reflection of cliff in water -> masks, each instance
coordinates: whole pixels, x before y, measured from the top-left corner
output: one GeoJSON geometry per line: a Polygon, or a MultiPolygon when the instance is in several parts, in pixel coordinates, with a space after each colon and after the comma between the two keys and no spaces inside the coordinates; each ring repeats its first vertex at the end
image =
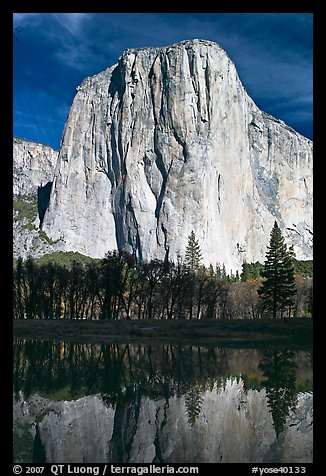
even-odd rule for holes
{"type": "Polygon", "coordinates": [[[312,448],[312,395],[303,391],[311,391],[311,354],[300,352],[292,354],[285,353],[265,354],[257,350],[167,346],[93,345],[16,341],[14,346],[15,450],[17,461],[29,461],[29,450],[22,451],[21,440],[34,442],[34,448],[45,449],[46,461],[53,462],[206,462],[295,462],[311,461],[312,448]],[[283,438],[280,442],[276,437],[283,429],[283,438]],[[34,421],[38,423],[36,436],[34,421]]]}

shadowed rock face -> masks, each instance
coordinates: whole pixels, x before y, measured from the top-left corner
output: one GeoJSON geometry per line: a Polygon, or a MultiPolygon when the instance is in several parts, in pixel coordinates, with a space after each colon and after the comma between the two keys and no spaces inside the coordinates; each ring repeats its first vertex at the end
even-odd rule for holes
{"type": "Polygon", "coordinates": [[[200,244],[205,263],[224,262],[227,269],[239,269],[244,259],[249,262],[263,260],[273,224],[276,219],[289,242],[293,244],[298,259],[312,259],[312,143],[282,122],[259,110],[241,84],[234,65],[221,47],[211,41],[193,40],[162,48],[127,49],[112,67],[84,81],[78,89],[66,124],[52,189],[49,207],[44,218],[43,228],[52,240],[62,240],[63,248],[101,258],[108,250],[123,249],[144,259],[184,256],[188,235],[193,229],[200,244]]]}
{"type": "MultiPolygon", "coordinates": [[[[288,417],[282,433],[277,439],[276,436],[265,390],[252,390],[244,391],[243,382],[232,379],[227,379],[223,388],[214,387],[210,390],[205,390],[200,397],[200,408],[194,421],[189,420],[189,405],[185,396],[173,397],[168,400],[142,397],[132,404],[117,404],[115,409],[104,404],[99,395],[88,396],[75,401],[52,401],[41,398],[35,395],[26,401],[22,399],[13,404],[17,423],[13,427],[26,441],[35,439],[35,427],[30,423],[34,420],[38,421],[39,437],[45,452],[46,462],[57,463],[98,463],[102,462],[137,463],[197,463],[204,462],[227,463],[243,462],[254,463],[266,462],[289,463],[306,463],[312,461],[312,395],[308,393],[299,394],[296,406],[288,417]]],[[[29,457],[27,453],[16,456],[21,456],[26,463],[29,457]]]]}

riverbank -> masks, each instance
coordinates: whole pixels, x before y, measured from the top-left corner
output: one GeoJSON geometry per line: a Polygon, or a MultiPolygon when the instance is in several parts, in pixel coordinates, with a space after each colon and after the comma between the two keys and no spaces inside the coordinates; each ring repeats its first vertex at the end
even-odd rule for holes
{"type": "Polygon", "coordinates": [[[110,321],[62,320],[13,320],[13,338],[34,339],[83,343],[160,343],[183,344],[237,346],[241,347],[282,346],[286,348],[297,347],[310,347],[312,343],[312,319],[290,319],[228,320],[201,320],[197,321],[171,320],[132,320],[110,321]]]}

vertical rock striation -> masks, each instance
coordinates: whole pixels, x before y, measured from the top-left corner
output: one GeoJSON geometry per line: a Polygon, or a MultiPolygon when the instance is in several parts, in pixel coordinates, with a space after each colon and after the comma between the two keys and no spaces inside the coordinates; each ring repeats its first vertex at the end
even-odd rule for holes
{"type": "Polygon", "coordinates": [[[85,80],[77,90],[65,128],[51,194],[50,205],[45,214],[43,228],[50,238],[63,240],[65,249],[101,258],[109,249],[123,249],[145,260],[168,257],[174,259],[184,254],[188,236],[193,229],[202,249],[205,264],[225,263],[227,269],[238,269],[243,261],[263,260],[271,229],[276,219],[300,259],[312,259],[312,143],[282,122],[259,110],[241,84],[235,66],[222,48],[210,41],[190,40],[162,48],[127,49],[115,65],[96,75],[85,80]]]}
{"type": "Polygon", "coordinates": [[[58,151],[53,150],[51,147],[38,143],[28,141],[18,138],[13,138],[13,195],[25,195],[36,194],[38,187],[44,187],[50,182],[52,182],[56,163],[58,156],[58,151]]]}
{"type": "Polygon", "coordinates": [[[58,152],[45,145],[17,138],[13,138],[13,250],[15,258],[19,256],[26,258],[28,255],[37,256],[53,251],[53,247],[47,236],[39,233],[44,217],[45,212],[48,206],[56,162],[58,157],[58,152]]]}

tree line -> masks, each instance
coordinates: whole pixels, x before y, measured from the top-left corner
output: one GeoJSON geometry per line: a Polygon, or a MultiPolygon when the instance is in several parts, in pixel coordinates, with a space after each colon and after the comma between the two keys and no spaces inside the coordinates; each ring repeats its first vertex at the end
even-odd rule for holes
{"type": "Polygon", "coordinates": [[[312,315],[312,279],[295,274],[293,264],[294,257],[292,251],[287,251],[284,241],[276,224],[273,229],[265,263],[255,277],[250,276],[247,269],[257,269],[256,265],[243,264],[241,274],[227,274],[224,266],[204,267],[199,246],[193,231],[189,237],[185,258],[175,263],[156,260],[142,262],[124,251],[109,251],[104,259],[98,260],[87,259],[68,262],[53,260],[46,261],[29,257],[25,260],[19,258],[15,261],[13,275],[14,319],[134,319],[253,319],[269,316],[301,316],[312,315]]]}

